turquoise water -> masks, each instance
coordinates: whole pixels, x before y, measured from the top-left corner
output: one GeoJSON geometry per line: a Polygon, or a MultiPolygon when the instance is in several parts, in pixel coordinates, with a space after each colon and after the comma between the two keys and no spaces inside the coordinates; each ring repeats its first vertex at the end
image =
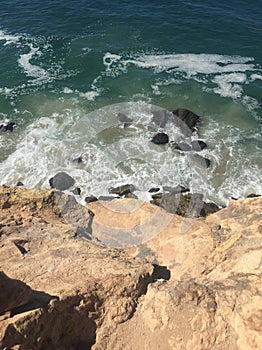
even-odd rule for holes
{"type": "MultiPolygon", "coordinates": [[[[28,187],[48,187],[48,179],[60,170],[68,171],[77,181],[83,192],[83,197],[88,194],[106,194],[109,187],[131,182],[137,187],[142,198],[146,198],[145,191],[155,185],[187,185],[195,192],[203,192],[207,199],[223,204],[232,196],[241,197],[253,192],[261,194],[261,148],[262,115],[261,111],[262,81],[261,23],[262,9],[260,1],[219,1],[166,1],[163,5],[157,1],[87,1],[49,0],[45,1],[23,0],[12,1],[0,0],[0,122],[14,121],[18,124],[14,133],[0,133],[0,183],[13,184],[20,180],[28,187]],[[191,160],[191,155],[176,153],[168,147],[154,147],[150,142],[151,137],[159,130],[151,123],[152,109],[159,108],[172,110],[180,107],[189,108],[203,118],[198,134],[210,147],[201,153],[212,161],[210,169],[199,169],[191,160]],[[118,125],[116,114],[124,111],[135,120],[131,128],[123,129],[118,125]],[[83,155],[84,163],[77,166],[70,161],[79,155],[83,155]]],[[[174,142],[184,137],[170,124],[166,131],[174,142]]]]}

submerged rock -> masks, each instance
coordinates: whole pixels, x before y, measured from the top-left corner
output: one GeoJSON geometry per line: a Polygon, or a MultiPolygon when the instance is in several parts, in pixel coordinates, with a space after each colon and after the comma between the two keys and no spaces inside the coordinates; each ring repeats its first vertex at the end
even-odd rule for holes
{"type": "Polygon", "coordinates": [[[62,191],[66,190],[73,186],[75,183],[75,181],[71,176],[64,172],[58,172],[54,177],[50,178],[49,183],[51,187],[51,188],[55,188],[62,191]]]}
{"type": "Polygon", "coordinates": [[[1,124],[0,127],[0,131],[7,132],[7,131],[12,132],[13,132],[14,128],[16,127],[16,123],[12,122],[8,122],[7,124],[1,124]]]}
{"type": "Polygon", "coordinates": [[[167,134],[163,133],[159,133],[155,135],[154,135],[151,141],[152,142],[156,144],[167,144],[169,142],[169,138],[167,134]]]}
{"type": "Polygon", "coordinates": [[[191,146],[186,143],[182,142],[176,143],[177,142],[172,142],[171,147],[176,150],[185,151],[185,152],[190,151],[192,150],[191,146]]]}
{"type": "Polygon", "coordinates": [[[191,111],[187,109],[182,108],[178,108],[172,112],[174,116],[176,116],[177,117],[187,125],[191,131],[197,130],[196,129],[200,121],[200,116],[197,115],[191,111]]]}
{"type": "Polygon", "coordinates": [[[122,113],[118,113],[117,118],[120,123],[123,124],[124,128],[125,128],[131,125],[133,121],[133,120],[134,119],[130,118],[124,114],[122,113]]]}
{"type": "Polygon", "coordinates": [[[200,151],[206,148],[207,148],[207,144],[204,141],[200,140],[195,140],[191,142],[192,149],[195,151],[200,151]]]}
{"type": "Polygon", "coordinates": [[[197,164],[204,168],[206,168],[210,167],[211,163],[211,161],[207,158],[203,157],[198,154],[193,154],[195,155],[192,155],[191,159],[197,164]]]}
{"type": "Polygon", "coordinates": [[[166,126],[166,122],[167,124],[169,118],[170,112],[166,110],[161,110],[157,111],[153,111],[152,114],[153,114],[152,121],[155,125],[161,128],[164,128],[166,126]]]}

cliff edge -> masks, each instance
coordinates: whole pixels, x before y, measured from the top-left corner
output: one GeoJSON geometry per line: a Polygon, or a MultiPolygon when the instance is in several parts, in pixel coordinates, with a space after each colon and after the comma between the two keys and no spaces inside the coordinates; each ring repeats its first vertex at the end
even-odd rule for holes
{"type": "Polygon", "coordinates": [[[204,218],[193,219],[167,213],[162,208],[134,199],[118,199],[108,202],[93,202],[84,207],[79,204],[70,196],[54,191],[2,186],[0,193],[0,349],[90,349],[94,350],[115,349],[164,349],[204,349],[208,350],[261,349],[262,345],[262,197],[233,201],[225,208],[204,218]]]}

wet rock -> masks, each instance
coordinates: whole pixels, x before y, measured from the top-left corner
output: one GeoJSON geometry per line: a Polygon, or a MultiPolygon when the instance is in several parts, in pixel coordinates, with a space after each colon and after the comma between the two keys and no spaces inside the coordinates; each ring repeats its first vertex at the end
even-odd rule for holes
{"type": "Polygon", "coordinates": [[[83,159],[80,155],[80,157],[78,157],[74,159],[73,160],[72,162],[76,164],[78,164],[83,163],[83,159]]]}
{"type": "Polygon", "coordinates": [[[18,181],[16,185],[17,186],[24,186],[23,182],[19,181],[18,181]]]}
{"type": "Polygon", "coordinates": [[[136,189],[135,188],[132,184],[128,184],[120,186],[114,188],[110,188],[109,191],[109,193],[114,194],[116,194],[120,196],[120,197],[132,192],[136,189]]]}
{"type": "Polygon", "coordinates": [[[0,131],[7,132],[7,131],[12,132],[13,132],[14,128],[16,127],[16,123],[12,122],[10,122],[6,124],[1,124],[0,127],[0,131]]]}
{"type": "Polygon", "coordinates": [[[250,194],[246,197],[248,198],[253,198],[262,196],[257,194],[251,193],[253,194],[250,194]]]}
{"type": "Polygon", "coordinates": [[[81,193],[81,189],[79,187],[77,187],[75,188],[71,191],[74,195],[80,195],[81,193]]]}
{"type": "Polygon", "coordinates": [[[125,128],[131,125],[133,121],[133,120],[134,119],[130,118],[124,114],[122,113],[118,113],[117,118],[120,123],[123,124],[124,128],[125,128]]]}
{"type": "Polygon", "coordinates": [[[201,156],[197,154],[193,154],[195,155],[192,155],[191,159],[196,163],[201,166],[201,167],[206,168],[210,167],[211,163],[211,161],[207,158],[201,156]]]}
{"type": "MultiPolygon", "coordinates": [[[[193,193],[182,194],[179,190],[179,185],[176,190],[172,192],[161,194],[163,193],[152,195],[152,201],[149,203],[159,206],[165,210],[170,213],[188,217],[194,218],[202,216],[205,217],[210,214],[213,213],[221,209],[214,203],[207,203],[203,201],[203,195],[198,193],[193,193]]],[[[189,189],[184,188],[184,192],[188,191],[189,189]]]]}
{"type": "Polygon", "coordinates": [[[165,186],[164,185],[163,190],[174,194],[178,193],[182,193],[189,192],[190,190],[190,189],[180,185],[173,187],[167,186],[165,186]]]}
{"type": "Polygon", "coordinates": [[[89,195],[91,196],[87,196],[85,199],[85,202],[88,203],[94,202],[98,200],[98,198],[92,195],[89,195]]]}
{"type": "Polygon", "coordinates": [[[210,214],[212,214],[220,210],[221,208],[219,206],[212,202],[204,202],[203,204],[203,208],[201,209],[200,214],[201,216],[205,217],[210,214]]]}
{"type": "Polygon", "coordinates": [[[58,172],[54,177],[50,178],[49,183],[51,187],[51,188],[55,188],[59,190],[63,191],[68,189],[75,184],[75,181],[71,176],[64,172],[58,172]]]}
{"type": "Polygon", "coordinates": [[[200,151],[206,148],[207,148],[207,144],[204,141],[200,140],[195,140],[191,142],[192,149],[195,151],[200,151]]]}
{"type": "Polygon", "coordinates": [[[191,111],[187,109],[180,108],[173,111],[173,115],[177,117],[187,125],[191,131],[197,130],[196,129],[200,121],[200,117],[191,111]]]}
{"type": "Polygon", "coordinates": [[[182,142],[179,143],[173,142],[171,146],[172,146],[173,149],[188,152],[186,151],[190,151],[192,150],[191,146],[186,143],[182,142]]]}
{"type": "Polygon", "coordinates": [[[138,199],[138,197],[133,193],[129,193],[131,192],[128,193],[123,197],[128,198],[138,199]]]}
{"type": "Polygon", "coordinates": [[[154,193],[160,191],[160,188],[156,187],[154,187],[150,189],[149,190],[148,192],[150,193],[154,193]]]}
{"type": "Polygon", "coordinates": [[[153,111],[152,114],[153,114],[152,121],[153,123],[154,121],[155,125],[161,128],[164,128],[166,126],[166,122],[167,124],[169,118],[170,112],[166,110],[162,110],[158,111],[153,111]]]}
{"type": "Polygon", "coordinates": [[[151,141],[152,142],[156,144],[165,144],[169,142],[169,138],[167,134],[163,133],[159,133],[155,135],[154,135],[151,141]]]}

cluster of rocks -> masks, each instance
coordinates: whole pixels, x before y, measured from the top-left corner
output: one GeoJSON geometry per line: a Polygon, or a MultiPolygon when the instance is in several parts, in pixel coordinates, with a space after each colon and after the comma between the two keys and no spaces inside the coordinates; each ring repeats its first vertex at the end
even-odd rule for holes
{"type": "Polygon", "coordinates": [[[204,198],[203,194],[197,193],[190,193],[188,189],[182,186],[177,186],[173,188],[168,187],[164,187],[164,193],[160,192],[152,195],[151,203],[161,207],[168,212],[182,216],[189,217],[197,217],[201,216],[204,217],[221,209],[219,206],[212,202],[206,202],[202,199],[204,198]]]}
{"type": "MultiPolygon", "coordinates": [[[[149,189],[152,199],[150,202],[155,205],[160,206],[168,212],[184,216],[197,217],[202,216],[206,216],[219,210],[220,208],[214,203],[210,203],[204,202],[202,194],[196,193],[190,193],[190,189],[184,187],[179,185],[180,186],[172,187],[164,186],[162,191],[157,187],[149,189]]],[[[114,196],[103,196],[97,197],[93,195],[87,196],[84,202],[89,203],[99,200],[111,200],[115,198],[130,198],[137,199],[137,196],[133,192],[137,190],[133,184],[126,184],[108,189],[109,193],[114,196]]],[[[61,191],[70,190],[70,187],[72,193],[76,195],[80,195],[81,191],[79,187],[72,188],[75,184],[75,180],[70,175],[65,172],[59,172],[53,177],[49,179],[50,187],[61,191]]]]}
{"type": "MultiPolygon", "coordinates": [[[[153,115],[152,120],[157,126],[163,129],[169,121],[170,121],[182,130],[183,134],[186,136],[191,136],[193,132],[195,133],[197,132],[197,128],[200,123],[200,117],[194,113],[186,109],[179,108],[173,111],[172,113],[164,110],[158,111],[152,111],[153,115]]],[[[183,152],[193,152],[191,156],[191,160],[201,166],[207,168],[211,166],[211,161],[207,158],[195,153],[195,152],[199,152],[206,148],[207,148],[207,144],[202,140],[194,140],[189,144],[185,142],[181,142],[171,141],[167,133],[165,132],[160,132],[155,134],[151,140],[155,144],[159,145],[168,144],[175,150],[183,152]]]]}
{"type": "MultiPolygon", "coordinates": [[[[180,129],[185,136],[190,137],[194,133],[196,134],[198,126],[200,125],[201,118],[190,110],[182,108],[180,108],[171,112],[166,110],[161,110],[153,111],[152,121],[157,127],[164,130],[168,123],[170,122],[180,129]]],[[[185,142],[179,142],[171,140],[171,142],[169,135],[165,132],[162,131],[157,133],[152,137],[151,142],[155,144],[160,145],[168,144],[175,150],[183,152],[188,152],[192,151],[193,153],[191,157],[192,161],[203,167],[208,168],[211,164],[210,160],[198,154],[195,154],[195,152],[199,152],[206,148],[207,148],[207,144],[202,140],[194,140],[189,144],[185,142]]],[[[133,119],[129,117],[122,113],[118,113],[117,117],[119,124],[125,128],[133,124],[133,119]]]]}

